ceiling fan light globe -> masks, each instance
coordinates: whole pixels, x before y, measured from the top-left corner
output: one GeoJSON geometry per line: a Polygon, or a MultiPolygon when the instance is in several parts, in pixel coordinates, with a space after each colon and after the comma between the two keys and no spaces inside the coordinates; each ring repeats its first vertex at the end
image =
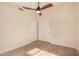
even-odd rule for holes
{"type": "Polygon", "coordinates": [[[42,12],[38,10],[35,12],[40,13],[42,12]]]}

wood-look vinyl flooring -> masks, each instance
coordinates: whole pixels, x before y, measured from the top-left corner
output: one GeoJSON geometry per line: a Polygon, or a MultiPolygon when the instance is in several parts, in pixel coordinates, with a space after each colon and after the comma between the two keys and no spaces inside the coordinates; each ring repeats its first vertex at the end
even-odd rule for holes
{"type": "Polygon", "coordinates": [[[29,44],[26,45],[19,48],[17,48],[8,52],[1,54],[0,56],[78,56],[78,51],[76,49],[63,46],[52,44],[48,42],[37,40],[38,41],[34,41],[29,44]]]}

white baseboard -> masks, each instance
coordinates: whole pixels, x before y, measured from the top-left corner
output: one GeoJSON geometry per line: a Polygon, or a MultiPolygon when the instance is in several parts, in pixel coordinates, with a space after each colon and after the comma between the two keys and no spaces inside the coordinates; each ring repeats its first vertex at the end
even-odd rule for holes
{"type": "Polygon", "coordinates": [[[54,44],[62,46],[68,47],[72,48],[77,49],[77,47],[70,46],[65,44],[58,43],[50,41],[46,40],[48,41],[44,40],[40,40],[42,41],[51,42],[49,43],[54,44]]]}
{"type": "Polygon", "coordinates": [[[33,41],[36,41],[34,40],[28,40],[30,41],[25,41],[15,45],[7,49],[0,51],[0,54],[7,52],[20,47],[30,43],[33,41]]]}

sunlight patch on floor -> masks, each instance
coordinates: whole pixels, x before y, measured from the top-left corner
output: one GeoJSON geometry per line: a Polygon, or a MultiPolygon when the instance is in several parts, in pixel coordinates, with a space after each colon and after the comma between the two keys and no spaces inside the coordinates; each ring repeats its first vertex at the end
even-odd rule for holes
{"type": "Polygon", "coordinates": [[[26,53],[32,56],[58,56],[56,55],[51,53],[40,49],[39,48],[35,48],[26,53]]]}

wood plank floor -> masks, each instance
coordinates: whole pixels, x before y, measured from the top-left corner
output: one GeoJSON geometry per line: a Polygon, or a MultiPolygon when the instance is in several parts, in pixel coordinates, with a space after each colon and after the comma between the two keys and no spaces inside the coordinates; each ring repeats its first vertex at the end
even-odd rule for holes
{"type": "Polygon", "coordinates": [[[21,47],[8,52],[1,54],[1,56],[78,56],[78,51],[76,49],[63,46],[52,44],[48,42],[37,40],[39,41],[34,41],[27,45],[21,47]]]}

